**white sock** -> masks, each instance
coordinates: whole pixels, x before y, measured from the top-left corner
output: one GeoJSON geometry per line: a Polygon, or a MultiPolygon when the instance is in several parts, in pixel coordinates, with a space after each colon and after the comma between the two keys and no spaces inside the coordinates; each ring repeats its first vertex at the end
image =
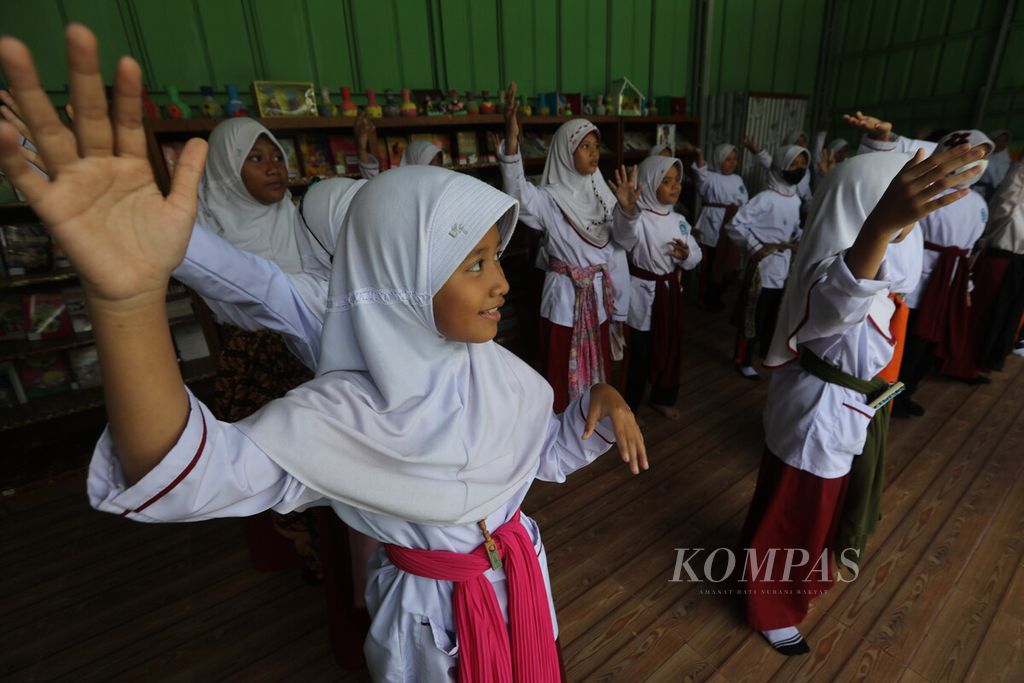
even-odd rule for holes
{"type": "Polygon", "coordinates": [[[761,631],[762,634],[776,650],[782,654],[789,656],[805,654],[810,651],[810,647],[803,638],[798,629],[794,626],[784,628],[761,631]]]}
{"type": "Polygon", "coordinates": [[[748,365],[744,365],[739,368],[741,374],[746,377],[754,377],[759,376],[759,373],[752,367],[748,365]]]}

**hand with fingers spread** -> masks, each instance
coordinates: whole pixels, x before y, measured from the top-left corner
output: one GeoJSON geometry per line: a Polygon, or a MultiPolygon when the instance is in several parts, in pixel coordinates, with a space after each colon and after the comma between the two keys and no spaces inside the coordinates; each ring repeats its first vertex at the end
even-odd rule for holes
{"type": "Polygon", "coordinates": [[[874,279],[890,242],[903,239],[919,220],[931,213],[966,196],[971,189],[948,190],[982,172],[979,167],[974,166],[964,172],[956,173],[957,169],[983,157],[987,150],[963,144],[934,154],[926,159],[923,150],[918,150],[891,182],[867,218],[855,242],[846,253],[845,260],[852,274],[857,278],[874,279]]]}
{"type": "Polygon", "coordinates": [[[864,131],[871,138],[877,140],[889,140],[893,126],[892,122],[884,121],[876,117],[863,114],[861,111],[857,111],[855,115],[843,115],[843,119],[849,124],[854,127],[864,131]]]}
{"type": "Polygon", "coordinates": [[[621,210],[628,216],[636,216],[636,209],[639,196],[639,191],[637,186],[638,166],[634,165],[628,175],[625,165],[615,170],[614,180],[608,180],[608,184],[617,198],[621,210]]]}
{"type": "Polygon", "coordinates": [[[514,80],[510,84],[506,92],[504,116],[505,120],[505,152],[509,155],[515,155],[518,151],[520,131],[520,127],[518,119],[518,112],[519,104],[517,96],[517,86],[514,80]]]}
{"type": "Polygon", "coordinates": [[[0,168],[23,194],[64,250],[83,283],[99,356],[110,428],[127,481],[132,484],[156,466],[179,438],[188,416],[189,405],[167,323],[165,299],[169,276],[184,256],[196,212],[198,187],[206,152],[204,140],[189,140],[178,161],[170,195],[164,198],[153,179],[142,121],[141,70],[133,59],[123,57],[116,68],[113,127],[108,111],[95,36],[81,24],[70,24],[66,30],[71,98],[76,114],[71,131],[61,121],[40,83],[29,51],[23,43],[11,37],[0,38],[0,62],[26,126],[50,175],[49,180],[32,169],[21,152],[17,128],[0,121],[0,168]]]}
{"type": "Polygon", "coordinates": [[[668,255],[680,261],[684,261],[689,258],[690,252],[689,245],[683,240],[678,238],[673,240],[669,245],[668,255]]]}
{"type": "Polygon", "coordinates": [[[623,461],[629,464],[632,474],[638,474],[642,470],[648,470],[649,466],[643,437],[634,415],[625,401],[618,391],[608,384],[601,383],[590,387],[590,402],[583,439],[588,440],[594,432],[599,421],[606,417],[611,419],[617,446],[623,461]]]}

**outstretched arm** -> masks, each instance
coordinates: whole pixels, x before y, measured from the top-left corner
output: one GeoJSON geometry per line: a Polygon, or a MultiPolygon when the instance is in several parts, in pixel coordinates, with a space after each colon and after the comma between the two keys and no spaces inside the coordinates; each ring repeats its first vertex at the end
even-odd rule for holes
{"type": "Polygon", "coordinates": [[[169,197],[163,197],[154,181],[148,160],[141,113],[141,70],[136,62],[125,56],[118,64],[115,85],[113,127],[108,112],[94,35],[82,25],[72,24],[66,30],[71,98],[76,114],[73,133],[61,123],[39,81],[30,53],[23,43],[10,37],[0,39],[0,62],[51,179],[44,178],[32,169],[19,150],[20,135],[8,122],[0,123],[0,167],[25,196],[69,258],[83,282],[99,354],[110,427],[127,478],[134,482],[155,466],[176,442],[186,423],[190,405],[174,354],[164,303],[170,273],[183,257],[196,211],[198,185],[206,154],[205,141],[190,140],[179,159],[169,197]]]}

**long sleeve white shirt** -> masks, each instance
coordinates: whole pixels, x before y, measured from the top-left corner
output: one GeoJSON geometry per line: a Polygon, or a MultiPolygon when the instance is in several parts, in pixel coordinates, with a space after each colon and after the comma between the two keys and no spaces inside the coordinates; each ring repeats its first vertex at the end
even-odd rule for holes
{"type": "MultiPolygon", "coordinates": [[[[772,190],[765,190],[759,193],[738,211],[726,229],[729,238],[748,254],[752,255],[766,245],[798,241],[801,234],[799,223],[800,199],[795,195],[784,195],[772,190]]],[[[765,288],[780,289],[784,287],[788,275],[792,253],[788,248],[772,252],[761,261],[760,268],[761,285],[765,288]]]]}
{"type": "MultiPolygon", "coordinates": [[[[702,168],[694,163],[690,166],[696,172],[696,187],[702,201],[706,203],[744,205],[749,199],[747,190],[741,176],[736,173],[725,175],[710,170],[706,164],[702,168]]],[[[693,231],[701,245],[716,247],[722,230],[726,208],[703,206],[693,231]]]]}

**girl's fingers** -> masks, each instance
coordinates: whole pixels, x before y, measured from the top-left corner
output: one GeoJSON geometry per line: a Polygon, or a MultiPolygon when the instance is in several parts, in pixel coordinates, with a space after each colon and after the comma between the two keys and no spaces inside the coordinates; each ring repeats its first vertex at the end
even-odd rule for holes
{"type": "Polygon", "coordinates": [[[23,148],[20,143],[20,137],[16,129],[6,122],[0,122],[0,169],[15,187],[19,189],[33,206],[42,202],[49,184],[48,180],[30,167],[22,152],[23,148]]]}
{"type": "MultiPolygon", "coordinates": [[[[18,131],[21,136],[31,140],[30,133],[24,122],[13,108],[9,105],[0,107],[0,115],[18,131]]],[[[0,91],[5,94],[5,91],[0,91]]],[[[6,105],[6,98],[4,101],[6,105]]]]}
{"type": "Polygon", "coordinates": [[[29,163],[37,167],[42,172],[46,173],[47,171],[45,163],[37,153],[30,149],[22,145],[21,148],[21,154],[29,163]]]}
{"type": "Polygon", "coordinates": [[[118,155],[146,159],[147,149],[142,119],[142,103],[141,99],[142,87],[141,69],[135,61],[128,57],[122,57],[117,68],[114,92],[114,104],[116,147],[118,155]]]}
{"type": "Polygon", "coordinates": [[[966,196],[972,191],[968,188],[964,188],[944,195],[925,204],[921,208],[921,217],[928,215],[938,209],[953,203],[966,196]]]}
{"type": "Polygon", "coordinates": [[[113,152],[113,134],[108,114],[108,108],[104,86],[100,70],[96,38],[90,30],[79,24],[70,24],[66,30],[71,98],[76,114],[74,125],[79,153],[83,156],[111,156],[113,152]]]}
{"type": "Polygon", "coordinates": [[[17,101],[34,142],[52,175],[56,175],[61,167],[78,160],[73,134],[61,123],[51,102],[39,83],[36,71],[27,47],[17,39],[5,37],[0,39],[0,64],[9,81],[13,95],[17,101]]]}
{"type": "Polygon", "coordinates": [[[206,141],[199,138],[192,138],[186,144],[176,164],[171,184],[171,190],[166,201],[180,211],[190,214],[194,217],[197,205],[198,189],[208,149],[206,141]]]}
{"type": "MultiPolygon", "coordinates": [[[[925,194],[932,195],[943,187],[935,188],[934,185],[939,183],[951,173],[964,165],[981,158],[985,153],[980,149],[963,149],[959,147],[949,151],[949,153],[960,152],[947,156],[945,152],[930,159],[931,166],[927,172],[922,174],[909,184],[909,189],[916,195],[925,194]]],[[[920,164],[925,167],[928,164],[920,164]]]]}
{"type": "Polygon", "coordinates": [[[10,108],[17,117],[21,118],[22,116],[19,106],[14,98],[8,90],[0,90],[0,99],[6,106],[10,108]]]}

